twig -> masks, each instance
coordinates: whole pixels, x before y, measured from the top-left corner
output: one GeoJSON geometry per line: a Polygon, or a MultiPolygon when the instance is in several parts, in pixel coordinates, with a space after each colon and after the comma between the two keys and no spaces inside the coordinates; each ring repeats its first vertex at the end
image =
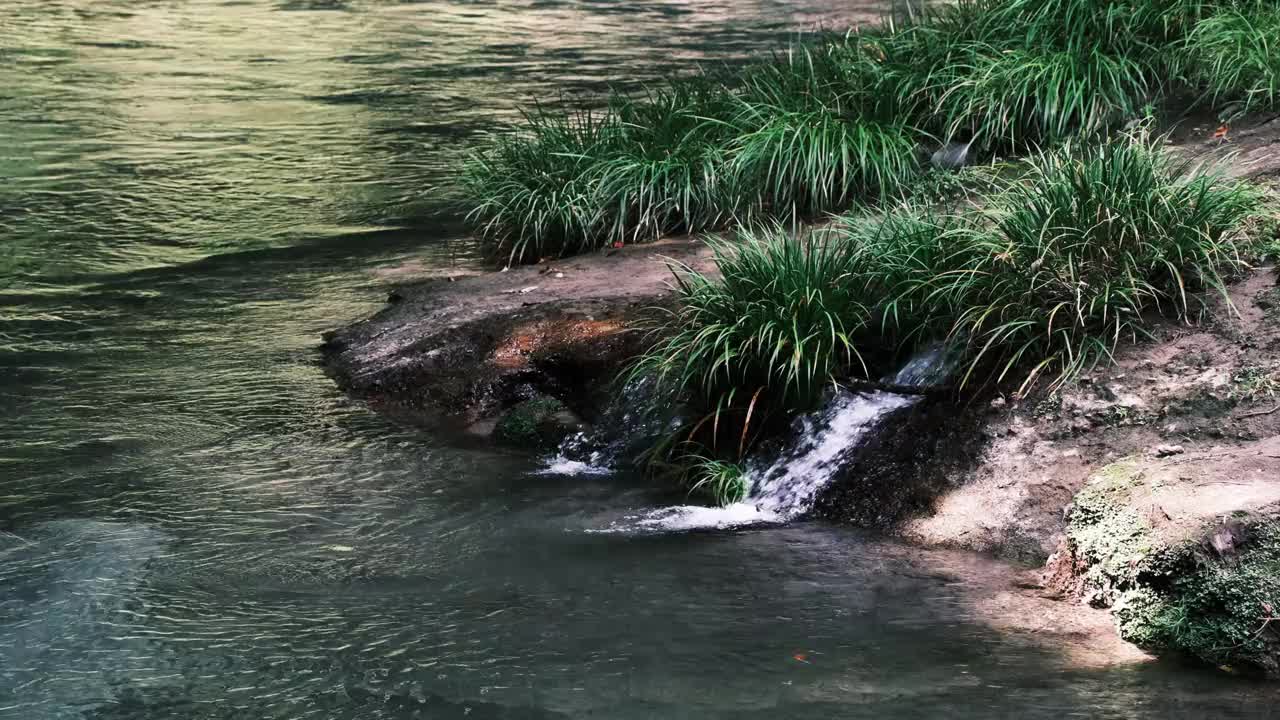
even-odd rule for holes
{"type": "Polygon", "coordinates": [[[1251,412],[1252,413],[1245,413],[1238,416],[1240,418],[1246,418],[1270,415],[1280,410],[1280,404],[1268,410],[1251,412]]]}

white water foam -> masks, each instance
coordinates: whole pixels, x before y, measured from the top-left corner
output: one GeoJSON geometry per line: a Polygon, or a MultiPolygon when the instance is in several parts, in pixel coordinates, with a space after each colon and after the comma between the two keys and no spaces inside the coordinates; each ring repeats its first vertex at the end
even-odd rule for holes
{"type": "MultiPolygon", "coordinates": [[[[603,464],[570,459],[562,453],[546,460],[545,467],[538,471],[537,475],[604,475],[612,472],[611,468],[603,464]]],[[[593,454],[592,461],[596,460],[593,454]]]]}
{"type": "MultiPolygon", "coordinates": [[[[920,396],[878,391],[866,392],[839,392],[823,410],[800,418],[792,446],[766,466],[752,465],[746,472],[748,487],[745,500],[722,507],[687,505],[664,507],[627,518],[600,532],[679,532],[683,530],[736,528],[751,525],[784,523],[811,509],[820,492],[828,486],[869,432],[879,427],[886,416],[920,402],[920,396]]],[[[946,349],[938,346],[918,353],[886,382],[906,387],[927,387],[944,381],[949,372],[946,349]]],[[[567,459],[562,455],[551,461],[547,472],[554,468],[567,473],[607,473],[608,469],[567,459]]]]}
{"type": "Polygon", "coordinates": [[[662,507],[637,516],[629,516],[605,529],[590,531],[601,533],[651,533],[675,532],[705,529],[715,529],[720,530],[752,525],[779,523],[783,520],[770,511],[745,502],[739,502],[727,506],[717,507],[690,505],[662,507]]]}
{"type": "MultiPolygon", "coordinates": [[[[745,500],[725,507],[677,506],[654,510],[615,526],[608,531],[684,531],[698,529],[723,529],[748,525],[783,523],[811,509],[818,495],[834,478],[855,447],[891,413],[918,403],[921,396],[873,391],[854,393],[840,391],[824,409],[801,418],[792,446],[767,465],[749,467],[747,472],[748,490],[745,500]]],[[[917,354],[894,377],[885,379],[899,386],[924,387],[943,381],[948,373],[945,350],[935,347],[917,354]]]]}
{"type": "Polygon", "coordinates": [[[804,444],[786,453],[765,468],[752,468],[748,473],[750,488],[745,502],[784,519],[790,519],[810,509],[818,493],[830,483],[850,450],[856,447],[869,431],[878,426],[881,419],[892,411],[914,404],[918,397],[877,392],[851,394],[843,393],[816,418],[806,417],[802,423],[804,444]]]}
{"type": "Polygon", "coordinates": [[[637,516],[628,517],[603,532],[674,532],[704,529],[726,529],[751,525],[783,523],[810,509],[817,495],[833,478],[852,448],[890,412],[917,402],[919,398],[880,392],[864,393],[841,393],[823,410],[801,419],[801,430],[797,433],[800,443],[766,466],[748,468],[749,491],[745,500],[722,507],[688,505],[659,508],[637,516]]]}

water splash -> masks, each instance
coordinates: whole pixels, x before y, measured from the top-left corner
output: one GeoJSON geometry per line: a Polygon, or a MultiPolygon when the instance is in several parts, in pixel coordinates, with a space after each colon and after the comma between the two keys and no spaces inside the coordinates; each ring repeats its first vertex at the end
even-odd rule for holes
{"type": "Polygon", "coordinates": [[[749,472],[750,488],[746,501],[783,519],[792,518],[810,509],[818,493],[829,484],[850,453],[859,446],[868,433],[879,426],[882,419],[892,412],[918,402],[919,396],[906,396],[877,391],[864,393],[841,393],[818,415],[803,418],[799,444],[794,446],[765,468],[749,472]]]}
{"type": "MultiPolygon", "coordinates": [[[[797,422],[791,445],[769,462],[749,466],[747,475],[749,490],[744,501],[723,507],[683,506],[660,508],[632,521],[633,529],[677,531],[704,528],[724,528],[785,522],[811,509],[819,493],[827,487],[867,436],[880,427],[890,414],[918,403],[922,397],[880,391],[860,392],[839,391],[823,409],[801,417],[797,422]]],[[[917,354],[894,375],[884,380],[897,386],[926,387],[942,382],[949,373],[948,353],[942,347],[933,347],[917,354]]]]}
{"type": "Polygon", "coordinates": [[[916,353],[893,377],[886,379],[894,385],[918,388],[926,388],[939,385],[945,382],[954,367],[955,359],[950,349],[942,345],[934,345],[916,353]]]}
{"type": "Polygon", "coordinates": [[[694,505],[668,506],[656,509],[637,515],[628,516],[604,529],[590,531],[597,533],[658,533],[713,529],[720,530],[757,525],[777,524],[785,520],[768,510],[746,502],[740,502],[721,507],[694,505]]]}
{"type": "Polygon", "coordinates": [[[591,474],[598,474],[631,464],[664,435],[672,431],[680,422],[661,410],[667,404],[665,399],[657,397],[656,383],[650,378],[642,378],[627,383],[605,409],[595,428],[568,437],[561,443],[556,457],[549,460],[543,474],[573,474],[585,471],[591,474]]]}
{"type": "Polygon", "coordinates": [[[600,463],[602,459],[598,456],[586,461],[569,458],[562,453],[545,460],[545,466],[536,474],[541,475],[568,475],[572,476],[593,475],[604,475],[612,472],[612,468],[607,464],[600,463]]]}

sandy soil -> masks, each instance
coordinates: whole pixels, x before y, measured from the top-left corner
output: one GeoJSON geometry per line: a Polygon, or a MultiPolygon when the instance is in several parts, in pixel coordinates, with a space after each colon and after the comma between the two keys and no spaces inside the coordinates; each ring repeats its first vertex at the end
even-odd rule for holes
{"type": "MultiPolygon", "coordinates": [[[[1240,464],[1280,432],[1280,380],[1280,290],[1274,270],[1261,270],[1230,289],[1235,312],[1219,301],[1210,321],[1201,327],[1162,326],[1159,341],[1122,349],[1114,366],[1097,370],[1056,396],[1032,398],[1020,403],[998,397],[987,426],[993,439],[975,472],[954,490],[938,498],[933,514],[906,523],[903,535],[924,544],[962,547],[1029,561],[1041,560],[1057,548],[1065,525],[1062,512],[1092,472],[1124,456],[1144,456],[1155,467],[1196,460],[1196,503],[1210,503],[1209,494],[1226,493],[1229,497],[1213,499],[1212,507],[1232,504],[1246,481],[1240,464]]],[[[1275,486],[1264,492],[1280,491],[1280,461],[1264,453],[1249,464],[1248,477],[1275,486]]]]}

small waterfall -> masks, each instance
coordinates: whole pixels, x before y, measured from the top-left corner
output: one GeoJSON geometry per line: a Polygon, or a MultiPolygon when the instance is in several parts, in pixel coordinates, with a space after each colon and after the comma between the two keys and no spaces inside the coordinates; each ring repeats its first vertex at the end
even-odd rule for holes
{"type": "Polygon", "coordinates": [[[819,491],[826,487],[842,464],[842,460],[856,447],[867,433],[879,426],[881,419],[891,412],[914,404],[920,397],[875,391],[854,393],[841,392],[817,417],[804,417],[799,445],[790,449],[764,469],[753,468],[749,471],[750,489],[744,503],[784,520],[795,516],[809,509],[819,491]]]}
{"type": "MultiPolygon", "coordinates": [[[[817,496],[834,478],[866,436],[881,425],[884,418],[895,411],[919,403],[921,396],[877,391],[857,392],[839,391],[823,409],[800,418],[790,445],[772,460],[748,467],[749,490],[745,500],[726,507],[680,506],[660,509],[635,520],[635,525],[642,528],[666,530],[686,530],[700,528],[724,528],[751,524],[785,522],[811,509],[817,496]]],[[[943,382],[949,371],[946,352],[939,346],[916,354],[897,374],[884,380],[894,385],[925,388],[943,382]]]]}

